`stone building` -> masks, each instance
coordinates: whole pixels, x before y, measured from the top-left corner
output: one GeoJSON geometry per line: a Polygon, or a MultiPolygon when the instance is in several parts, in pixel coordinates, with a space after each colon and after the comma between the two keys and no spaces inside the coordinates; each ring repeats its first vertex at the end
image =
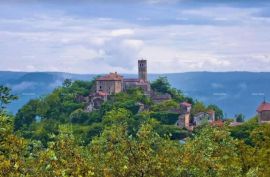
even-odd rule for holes
{"type": "Polygon", "coordinates": [[[138,60],[138,78],[124,78],[123,76],[119,75],[115,72],[116,73],[111,73],[107,75],[100,77],[96,79],[96,92],[101,91],[106,93],[109,95],[122,92],[123,91],[134,88],[140,88],[144,90],[145,94],[150,94],[150,90],[151,90],[149,81],[147,79],[147,60],[138,60]]]}
{"type": "Polygon", "coordinates": [[[209,113],[205,112],[200,112],[196,114],[195,114],[193,118],[193,122],[194,126],[199,126],[207,123],[211,123],[213,121],[211,115],[209,113]]]}
{"type": "Polygon", "coordinates": [[[270,123],[270,103],[268,103],[265,101],[263,102],[262,102],[260,106],[257,109],[258,116],[258,120],[260,124],[263,123],[270,123]]]}
{"type": "Polygon", "coordinates": [[[117,72],[113,73],[111,73],[107,75],[100,77],[96,79],[96,92],[100,92],[99,91],[107,93],[109,95],[122,92],[123,90],[123,76],[117,74],[117,72]]]}
{"type": "Polygon", "coordinates": [[[186,102],[182,102],[181,104],[180,102],[180,109],[179,107],[180,113],[180,114],[176,123],[177,126],[181,128],[185,128],[184,127],[189,130],[192,131],[195,127],[200,126],[204,124],[210,123],[211,125],[215,125],[220,126],[222,121],[216,121],[215,118],[215,111],[213,110],[209,110],[206,112],[200,112],[192,116],[191,114],[192,104],[186,102]]]}
{"type": "Polygon", "coordinates": [[[124,90],[135,88],[140,88],[145,91],[143,92],[147,95],[149,95],[151,90],[151,87],[149,81],[147,80],[148,76],[147,69],[147,60],[145,60],[141,59],[143,60],[138,60],[138,78],[125,78],[123,82],[124,88],[124,90]]]}
{"type": "Polygon", "coordinates": [[[96,110],[100,109],[100,108],[103,103],[103,102],[107,101],[107,96],[108,96],[105,92],[99,91],[98,92],[90,94],[87,98],[87,105],[85,109],[85,112],[93,112],[91,111],[96,110]]]}
{"type": "MultiPolygon", "coordinates": [[[[91,91],[91,92],[88,97],[78,96],[77,101],[80,102],[85,102],[87,105],[85,109],[86,112],[91,112],[91,111],[99,109],[103,102],[107,101],[108,100],[110,95],[116,94],[133,88],[141,88],[144,92],[146,95],[150,95],[151,87],[150,88],[150,83],[147,79],[147,61],[145,60],[138,60],[138,78],[125,78],[117,73],[118,72],[110,73],[108,74],[97,78],[95,84],[95,90],[91,91]]],[[[138,103],[140,107],[140,110],[144,109],[143,105],[142,105],[138,103]]]]}
{"type": "Polygon", "coordinates": [[[180,114],[178,118],[178,120],[176,124],[178,127],[182,128],[184,127],[189,130],[192,130],[190,115],[190,113],[192,106],[191,104],[186,102],[181,102],[179,106],[180,114]]]}
{"type": "Polygon", "coordinates": [[[138,60],[138,70],[139,80],[141,80],[145,82],[147,82],[147,60],[145,60],[141,59],[143,60],[138,60]]]}

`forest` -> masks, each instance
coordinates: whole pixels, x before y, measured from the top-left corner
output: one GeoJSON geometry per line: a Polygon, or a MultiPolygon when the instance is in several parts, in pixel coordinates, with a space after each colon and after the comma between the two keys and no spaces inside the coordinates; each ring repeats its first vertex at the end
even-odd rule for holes
{"type": "Polygon", "coordinates": [[[139,89],[134,89],[114,95],[106,102],[102,104],[101,108],[92,112],[84,112],[84,103],[76,101],[78,95],[87,96],[93,87],[95,81],[76,81],[66,80],[61,87],[56,88],[51,94],[30,101],[20,109],[15,116],[8,113],[6,106],[13,100],[18,99],[8,87],[0,86],[0,176],[66,176],[129,177],[159,177],[201,177],[246,176],[250,177],[263,176],[270,177],[270,125],[266,124],[259,125],[256,117],[250,119],[239,126],[233,127],[229,126],[230,120],[225,121],[224,126],[213,126],[206,124],[198,127],[193,131],[178,128],[175,124],[179,114],[169,111],[178,107],[180,102],[185,101],[193,105],[191,112],[193,114],[211,109],[215,110],[218,118],[223,119],[223,111],[215,105],[206,105],[199,101],[186,96],[179,90],[172,88],[166,78],[160,78],[150,84],[152,89],[162,93],[168,93],[172,96],[171,100],[159,103],[155,103],[139,89]],[[140,112],[138,103],[143,103],[148,109],[140,112]]]}

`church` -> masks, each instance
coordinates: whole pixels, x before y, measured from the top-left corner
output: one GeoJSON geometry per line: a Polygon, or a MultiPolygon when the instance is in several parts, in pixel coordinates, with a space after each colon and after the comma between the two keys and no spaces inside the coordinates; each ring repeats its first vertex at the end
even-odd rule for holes
{"type": "Polygon", "coordinates": [[[147,60],[138,60],[138,78],[125,78],[117,73],[117,72],[102,76],[96,79],[96,93],[101,92],[105,94],[110,95],[122,92],[129,89],[136,88],[141,88],[147,96],[148,94],[149,96],[151,89],[150,84],[148,80],[147,79],[147,60]]]}

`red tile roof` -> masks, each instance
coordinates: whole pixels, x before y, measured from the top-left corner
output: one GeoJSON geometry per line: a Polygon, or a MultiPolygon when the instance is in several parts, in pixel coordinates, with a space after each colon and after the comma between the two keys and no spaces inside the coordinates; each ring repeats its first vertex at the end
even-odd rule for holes
{"type": "Polygon", "coordinates": [[[264,102],[262,102],[260,106],[257,108],[257,112],[270,111],[270,103],[264,102]]]}
{"type": "Polygon", "coordinates": [[[224,123],[222,120],[218,120],[216,121],[212,121],[211,124],[212,126],[216,126],[221,127],[225,124],[224,123]]]}
{"type": "Polygon", "coordinates": [[[113,73],[111,73],[107,75],[100,77],[95,80],[99,81],[122,81],[123,80],[123,76],[117,74],[117,72],[113,73]]]}

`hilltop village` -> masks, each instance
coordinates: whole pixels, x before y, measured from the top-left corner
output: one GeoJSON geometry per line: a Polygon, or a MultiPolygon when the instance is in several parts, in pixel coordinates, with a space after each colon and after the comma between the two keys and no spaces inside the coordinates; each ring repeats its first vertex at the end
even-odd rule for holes
{"type": "MultiPolygon", "coordinates": [[[[127,91],[129,89],[134,89],[139,88],[143,91],[145,96],[149,97],[154,103],[159,103],[173,99],[169,93],[162,93],[152,90],[150,83],[148,80],[147,65],[147,60],[143,60],[138,60],[138,78],[125,78],[116,72],[111,73],[102,76],[95,79],[95,89],[91,91],[90,95],[86,97],[80,96],[76,99],[87,104],[85,111],[90,112],[97,110],[101,107],[102,103],[106,102],[112,95],[123,92],[127,91]]],[[[209,110],[205,112],[200,112],[195,114],[191,116],[192,104],[187,102],[180,102],[178,108],[170,111],[171,112],[179,114],[178,120],[174,123],[180,128],[185,128],[192,131],[194,127],[207,123],[220,126],[224,124],[220,118],[216,119],[214,110],[209,110]]],[[[140,111],[147,109],[142,103],[138,103],[140,106],[140,111]]]]}
{"type": "MultiPolygon", "coordinates": [[[[151,85],[148,79],[147,64],[147,60],[141,59],[143,60],[138,60],[138,78],[125,78],[116,72],[110,73],[97,78],[96,77],[94,90],[92,90],[90,95],[86,97],[78,97],[79,101],[87,103],[85,110],[87,112],[91,112],[100,108],[100,106],[110,98],[110,96],[114,95],[118,93],[124,92],[130,89],[134,89],[139,88],[143,91],[145,96],[149,97],[155,103],[159,103],[173,99],[169,93],[162,93],[155,91],[151,89],[151,85]]],[[[220,117],[216,117],[214,110],[210,109],[204,112],[199,112],[194,115],[191,115],[192,104],[187,102],[180,102],[178,108],[170,111],[179,114],[178,121],[174,124],[180,128],[185,128],[189,130],[193,130],[197,126],[207,123],[217,126],[222,126],[224,123],[220,117]]],[[[264,101],[257,109],[259,123],[270,123],[270,104],[264,101]]],[[[144,104],[140,103],[136,103],[140,106],[140,112],[148,108],[144,104]]],[[[242,124],[241,122],[231,122],[230,125],[233,126],[238,126],[242,124]]]]}

